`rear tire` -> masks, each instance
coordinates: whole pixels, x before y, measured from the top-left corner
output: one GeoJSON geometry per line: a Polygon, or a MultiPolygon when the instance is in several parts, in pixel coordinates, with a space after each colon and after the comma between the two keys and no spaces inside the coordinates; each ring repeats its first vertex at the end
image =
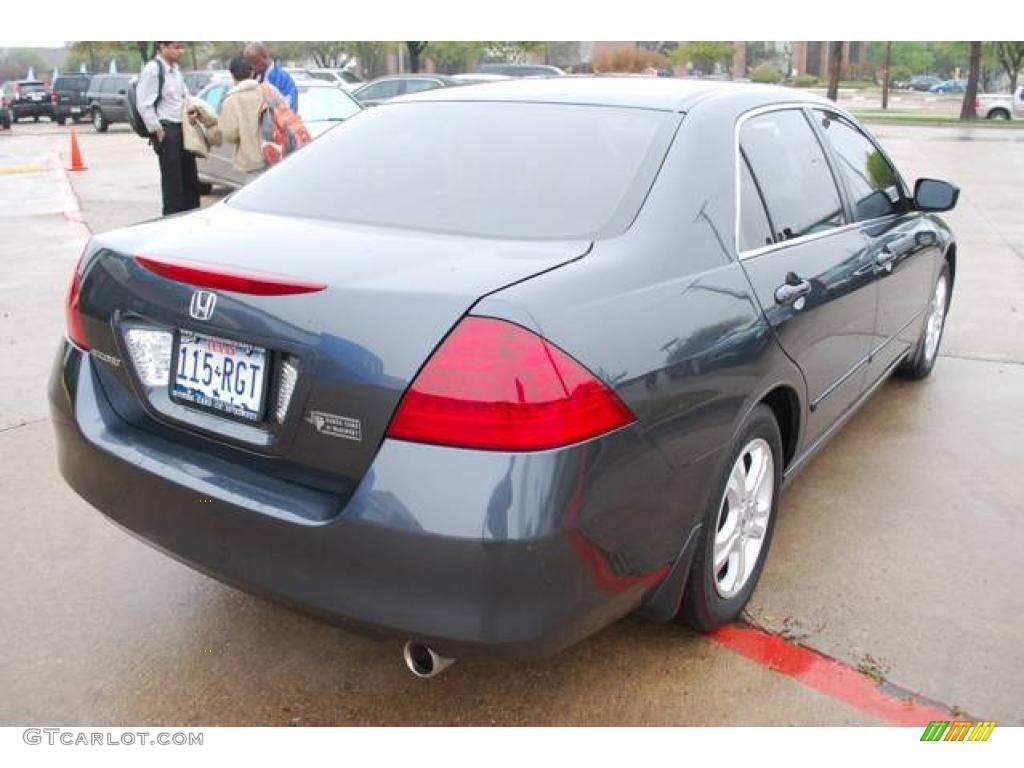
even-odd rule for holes
{"type": "Polygon", "coordinates": [[[988,119],[1010,120],[1010,115],[1008,111],[1002,108],[998,108],[992,110],[987,116],[988,119]]]}
{"type": "Polygon", "coordinates": [[[55,117],[54,122],[59,125],[63,126],[67,123],[67,118],[65,117],[55,117]]]}
{"type": "Polygon", "coordinates": [[[944,261],[939,275],[933,288],[925,322],[919,339],[910,355],[897,369],[897,374],[912,380],[923,379],[931,373],[937,358],[947,316],[952,285],[949,263],[944,261]]]}
{"type": "Polygon", "coordinates": [[[95,131],[101,133],[106,132],[109,126],[109,124],[99,109],[94,109],[92,117],[92,123],[95,131]]]}
{"type": "Polygon", "coordinates": [[[759,404],[750,414],[735,439],[706,509],[680,612],[680,618],[695,630],[707,632],[738,618],[756,587],[770,547],[774,529],[782,480],[783,454],[780,430],[773,413],[765,404],[759,404]]]}
{"type": "Polygon", "coordinates": [[[200,181],[198,185],[198,190],[201,195],[208,195],[212,193],[213,187],[212,183],[200,181]]]}

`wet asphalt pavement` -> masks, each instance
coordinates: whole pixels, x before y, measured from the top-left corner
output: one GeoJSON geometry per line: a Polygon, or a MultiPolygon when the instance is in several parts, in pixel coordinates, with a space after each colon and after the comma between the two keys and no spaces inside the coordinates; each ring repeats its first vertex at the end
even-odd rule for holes
{"type": "MultiPolygon", "coordinates": [[[[76,209],[95,232],[159,214],[157,162],[144,143],[119,125],[103,136],[78,127],[87,170],[66,179],[68,130],[40,122],[0,133],[0,535],[0,724],[229,725],[269,724],[878,724],[873,716],[679,627],[629,617],[555,658],[526,664],[490,659],[467,659],[430,682],[413,679],[401,664],[399,639],[368,639],[222,585],[158,553],[111,525],[67,488],[57,472],[45,397],[45,380],[64,324],[62,298],[84,240],[76,209]]],[[[947,216],[959,239],[957,282],[941,355],[931,379],[917,383],[890,381],[794,482],[784,498],[770,559],[749,610],[751,622],[965,713],[1009,724],[1024,724],[1024,525],[1020,477],[1024,469],[1024,149],[1024,130],[879,126],[876,133],[909,178],[926,175],[955,180],[963,189],[958,209],[947,216]]]]}

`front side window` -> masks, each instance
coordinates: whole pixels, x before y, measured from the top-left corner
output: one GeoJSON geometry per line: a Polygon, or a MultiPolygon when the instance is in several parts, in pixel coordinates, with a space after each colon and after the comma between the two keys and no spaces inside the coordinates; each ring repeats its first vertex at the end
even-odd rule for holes
{"type": "Polygon", "coordinates": [[[740,136],[740,147],[749,162],[752,173],[758,184],[774,228],[774,240],[783,241],[826,231],[841,226],[845,223],[841,199],[824,153],[802,111],[798,109],[785,109],[751,117],[743,123],[740,136]]]}
{"type": "Polygon", "coordinates": [[[903,198],[898,174],[874,144],[850,123],[835,114],[816,111],[826,139],[834,150],[839,172],[847,187],[851,198],[854,214],[854,220],[859,222],[898,213],[903,210],[903,198]]]}

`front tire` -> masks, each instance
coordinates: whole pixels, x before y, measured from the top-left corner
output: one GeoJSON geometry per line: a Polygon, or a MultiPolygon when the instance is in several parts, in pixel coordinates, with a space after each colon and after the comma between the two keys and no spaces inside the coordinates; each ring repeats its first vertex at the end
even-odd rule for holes
{"type": "Polygon", "coordinates": [[[103,133],[107,131],[109,124],[104,117],[100,109],[93,110],[92,121],[95,132],[103,133]]]}
{"type": "Polygon", "coordinates": [[[782,482],[783,454],[780,430],[773,413],[766,405],[759,404],[748,417],[734,442],[705,514],[679,617],[695,630],[707,632],[738,618],[757,585],[772,540],[782,482]]]}
{"type": "Polygon", "coordinates": [[[908,379],[923,379],[931,373],[937,358],[947,316],[952,284],[949,262],[944,261],[933,290],[926,319],[920,337],[911,354],[897,369],[898,373],[908,379]]]}

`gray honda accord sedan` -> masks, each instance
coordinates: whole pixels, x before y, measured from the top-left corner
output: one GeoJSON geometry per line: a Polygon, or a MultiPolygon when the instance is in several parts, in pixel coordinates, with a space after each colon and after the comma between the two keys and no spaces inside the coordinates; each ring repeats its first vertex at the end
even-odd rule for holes
{"type": "Polygon", "coordinates": [[[923,378],[935,364],[956,270],[956,240],[937,214],[956,205],[957,187],[927,178],[909,187],[877,140],[837,105],[804,93],[766,86],[660,79],[554,78],[511,81],[418,94],[357,115],[222,202],[208,209],[97,235],[86,246],[67,296],[67,335],[56,359],[49,390],[62,474],[75,491],[122,528],[213,577],[345,623],[399,636],[411,671],[425,677],[475,649],[529,656],[554,653],[633,611],[707,630],[736,618],[754,590],[767,556],[784,484],[892,372],[923,378]]]}

